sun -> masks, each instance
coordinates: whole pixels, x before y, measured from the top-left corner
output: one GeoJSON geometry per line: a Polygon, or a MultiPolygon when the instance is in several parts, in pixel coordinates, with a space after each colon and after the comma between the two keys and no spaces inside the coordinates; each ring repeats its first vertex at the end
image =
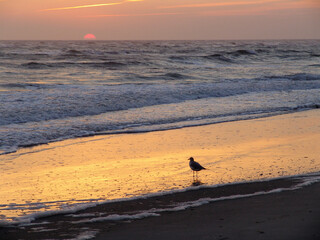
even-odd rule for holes
{"type": "Polygon", "coordinates": [[[95,40],[96,38],[96,36],[92,34],[86,34],[84,37],[85,40],[95,40]]]}

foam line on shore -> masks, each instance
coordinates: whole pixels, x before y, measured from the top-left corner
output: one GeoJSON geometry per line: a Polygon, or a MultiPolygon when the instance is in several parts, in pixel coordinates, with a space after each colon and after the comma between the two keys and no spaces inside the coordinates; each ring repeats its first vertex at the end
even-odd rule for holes
{"type": "MultiPolygon", "coordinates": [[[[252,193],[227,196],[216,198],[203,198],[193,201],[185,202],[174,205],[170,208],[156,209],[149,209],[133,215],[122,215],[101,217],[78,221],[78,223],[86,221],[91,222],[96,220],[99,221],[113,221],[139,219],[152,216],[157,216],[162,212],[169,212],[182,211],[192,207],[196,207],[213,202],[243,198],[269,194],[285,191],[290,191],[299,189],[320,181],[320,172],[308,174],[282,177],[245,182],[240,182],[225,184],[213,185],[209,186],[205,185],[169,191],[153,193],[129,198],[125,198],[89,203],[82,203],[67,207],[63,209],[38,212],[15,218],[13,221],[0,220],[0,227],[20,226],[27,226],[37,219],[63,214],[73,214],[72,218],[77,216],[77,212],[101,205],[105,204],[138,200],[164,196],[179,193],[203,189],[208,189],[243,184],[263,182],[268,182],[278,180],[290,179],[299,181],[299,182],[289,187],[281,188],[277,188],[267,191],[260,191],[252,193]]],[[[77,224],[77,221],[73,222],[77,224]]]]}
{"type": "MultiPolygon", "coordinates": [[[[301,178],[305,180],[300,183],[288,188],[278,188],[268,191],[260,191],[249,194],[240,194],[215,198],[202,198],[194,201],[190,201],[177,204],[171,208],[155,209],[151,209],[141,212],[137,214],[129,215],[110,215],[105,217],[101,217],[82,220],[78,221],[74,221],[75,224],[80,223],[89,223],[103,221],[112,221],[131,220],[154,216],[160,216],[159,212],[160,213],[165,212],[173,212],[182,211],[194,207],[198,207],[210,203],[220,201],[230,200],[244,198],[270,194],[275,193],[279,193],[285,191],[289,191],[296,190],[320,181],[320,176],[312,177],[301,178]]],[[[73,216],[76,217],[76,215],[73,216]]]]}

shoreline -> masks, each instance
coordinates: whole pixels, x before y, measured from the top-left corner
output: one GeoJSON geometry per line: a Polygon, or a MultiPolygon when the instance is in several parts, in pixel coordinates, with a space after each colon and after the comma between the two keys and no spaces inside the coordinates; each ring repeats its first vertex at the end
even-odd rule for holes
{"type": "MultiPolygon", "coordinates": [[[[220,201],[213,200],[220,197],[222,202],[236,201],[241,199],[228,199],[236,195],[244,195],[243,199],[260,197],[255,192],[275,191],[279,188],[291,188],[300,178],[317,177],[320,170],[319,151],[317,147],[320,137],[320,110],[313,110],[257,119],[178,129],[158,132],[90,137],[63,141],[21,150],[1,157],[0,171],[4,173],[0,185],[1,213],[13,218],[22,214],[43,213],[43,217],[17,228],[1,228],[0,235],[6,234],[7,239],[15,239],[15,235],[23,239],[44,239],[48,237],[70,239],[83,234],[94,237],[99,233],[106,234],[103,230],[107,223],[108,228],[123,221],[134,221],[143,218],[147,221],[153,216],[176,215],[172,209],[172,203],[178,209],[188,211],[203,204],[211,205],[220,201]],[[195,187],[187,159],[192,156],[209,170],[199,172],[199,187],[195,187]],[[81,207],[64,213],[58,211],[65,206],[76,207],[81,203],[92,204],[92,208],[80,211],[81,207]],[[99,201],[130,198],[140,196],[135,200],[117,201],[99,205],[99,201]],[[162,195],[163,191],[177,191],[177,193],[162,195]],[[160,209],[159,211],[147,211],[146,207],[160,209]],[[144,199],[144,195],[149,196],[157,192],[161,193],[144,199]],[[59,215],[45,217],[55,212],[59,215]],[[196,189],[191,191],[183,191],[189,188],[196,189]],[[315,174],[305,175],[312,172],[315,174]]],[[[298,199],[304,198],[301,190],[290,189],[298,199]]],[[[318,189],[319,184],[315,183],[309,188],[318,189]]],[[[272,193],[266,194],[274,196],[281,193],[272,193]]]]}
{"type": "Polygon", "coordinates": [[[154,130],[155,129],[145,130],[119,130],[101,132],[94,133],[77,137],[68,137],[42,143],[37,143],[11,147],[9,150],[0,150],[0,156],[4,155],[12,154],[24,149],[27,150],[31,148],[45,146],[60,142],[69,141],[89,138],[104,137],[115,135],[115,136],[120,135],[142,134],[151,133],[171,131],[189,128],[199,127],[203,127],[212,125],[228,123],[243,121],[257,120],[267,118],[280,116],[292,114],[302,112],[308,111],[317,110],[320,106],[316,105],[316,107],[308,108],[297,111],[293,111],[293,110],[285,112],[280,111],[276,113],[264,113],[261,115],[258,114],[243,118],[240,118],[232,120],[223,120],[215,122],[203,123],[186,125],[184,126],[170,127],[162,129],[158,129],[154,130]]]}
{"type": "Polygon", "coordinates": [[[320,232],[319,228],[320,224],[320,207],[318,203],[320,199],[320,172],[314,174],[246,183],[236,183],[222,186],[210,187],[195,187],[189,190],[175,193],[116,202],[105,203],[79,211],[38,218],[31,223],[8,227],[0,227],[0,239],[12,240],[17,239],[123,239],[165,239],[192,239],[196,237],[203,239],[303,239],[318,239],[320,232]],[[291,225],[297,221],[305,225],[298,226],[299,238],[292,238],[291,225]],[[307,232],[303,229],[310,225],[311,230],[307,232]],[[237,234],[243,231],[243,236],[239,238],[237,234]],[[272,228],[276,225],[280,229],[276,231],[272,228]],[[210,229],[204,222],[210,223],[210,229]],[[196,229],[190,233],[191,228],[196,229]]]}
{"type": "Polygon", "coordinates": [[[302,239],[307,240],[315,240],[320,238],[320,232],[319,228],[320,224],[320,208],[318,204],[320,197],[319,192],[320,182],[301,189],[248,197],[244,198],[228,199],[207,204],[173,213],[167,212],[158,217],[138,220],[130,223],[122,223],[101,232],[97,234],[96,240],[111,239],[117,240],[124,239],[191,239],[231,239],[244,240],[253,239],[298,240],[302,239]]]}

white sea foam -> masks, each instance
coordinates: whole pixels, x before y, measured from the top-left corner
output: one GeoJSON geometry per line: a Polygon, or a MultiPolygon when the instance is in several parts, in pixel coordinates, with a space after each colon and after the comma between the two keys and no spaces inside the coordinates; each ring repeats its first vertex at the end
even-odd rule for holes
{"type": "Polygon", "coordinates": [[[240,194],[236,195],[226,196],[215,198],[203,198],[193,201],[179,203],[169,208],[159,209],[155,208],[143,211],[137,214],[129,215],[110,215],[106,217],[92,218],[79,221],[74,221],[73,224],[82,223],[88,223],[104,221],[118,221],[125,220],[138,219],[153,216],[160,216],[160,213],[165,212],[173,212],[182,211],[194,207],[198,207],[209,203],[221,201],[238,199],[270,194],[283,192],[284,191],[289,191],[296,190],[320,181],[320,177],[317,173],[317,175],[310,174],[309,176],[298,177],[303,181],[291,187],[283,188],[277,188],[267,191],[260,191],[252,193],[246,194],[240,194]]]}
{"type": "Polygon", "coordinates": [[[84,223],[89,223],[107,221],[115,221],[132,220],[144,218],[149,217],[153,217],[160,216],[160,213],[165,212],[176,212],[185,210],[189,208],[198,207],[210,203],[220,201],[237,199],[250,197],[269,194],[298,189],[299,187],[294,187],[292,188],[279,188],[268,191],[261,191],[249,194],[242,194],[222,197],[216,198],[203,198],[193,201],[179,203],[175,206],[168,208],[159,209],[155,208],[143,211],[137,214],[130,215],[124,214],[126,215],[118,215],[116,214],[103,217],[94,218],[71,222],[75,224],[84,223]]]}
{"type": "Polygon", "coordinates": [[[104,222],[102,221],[118,221],[133,220],[140,219],[148,217],[154,217],[159,216],[161,215],[154,212],[150,212],[146,211],[147,212],[143,212],[136,214],[130,215],[126,214],[124,215],[113,214],[105,217],[100,217],[96,218],[86,219],[78,221],[73,221],[72,223],[76,224],[83,223],[104,222]]]}
{"type": "Polygon", "coordinates": [[[74,238],[70,239],[71,240],[84,240],[93,239],[95,237],[98,232],[99,231],[86,231],[79,234],[79,235],[74,238]]]}
{"type": "MultiPolygon", "coordinates": [[[[111,134],[131,132],[139,132],[163,130],[182,127],[191,126],[262,117],[283,113],[300,110],[310,109],[318,107],[318,98],[320,90],[315,89],[313,90],[304,90],[303,94],[300,90],[296,90],[285,93],[268,92],[258,93],[249,93],[233,96],[227,96],[223,98],[208,98],[196,100],[191,100],[175,103],[166,104],[158,103],[152,106],[147,106],[134,108],[127,110],[116,110],[111,112],[91,115],[67,117],[63,113],[70,114],[69,108],[76,109],[73,105],[76,104],[76,101],[64,110],[55,110],[56,107],[45,104],[42,106],[33,106],[34,110],[26,113],[18,119],[26,122],[13,124],[14,120],[9,117],[14,115],[11,111],[19,112],[22,109],[13,109],[4,112],[0,121],[5,121],[0,128],[1,132],[0,141],[0,147],[7,152],[12,151],[19,146],[35,145],[70,138],[101,134],[111,134]],[[40,121],[42,116],[53,119],[40,121]],[[51,109],[54,113],[45,113],[47,108],[51,109]],[[63,111],[62,116],[55,116],[59,111],[63,111]],[[36,122],[33,118],[37,118],[36,122]]],[[[150,97],[155,97],[156,93],[150,93],[150,97]]],[[[116,103],[104,103],[112,106],[116,103]]],[[[97,107],[87,106],[93,109],[98,109],[97,107]]],[[[94,104],[99,105],[99,101],[97,100],[94,104]]],[[[150,100],[145,98],[145,101],[150,102],[150,100]]],[[[82,109],[76,114],[81,114],[82,109]]],[[[136,101],[128,99],[128,102],[136,101]]],[[[25,109],[30,109],[27,105],[25,109]]],[[[89,112],[84,111],[86,115],[89,112]]]]}
{"type": "Polygon", "coordinates": [[[96,217],[97,215],[100,216],[105,215],[101,213],[85,213],[81,214],[69,214],[65,216],[77,218],[92,217],[96,217]]]}
{"type": "Polygon", "coordinates": [[[32,226],[45,225],[50,223],[46,221],[43,222],[31,223],[20,224],[19,227],[25,227],[32,226]]]}
{"type": "Polygon", "coordinates": [[[106,133],[150,131],[251,118],[319,107],[320,73],[316,66],[320,53],[320,45],[318,41],[281,42],[265,41],[236,42],[188,41],[172,43],[167,41],[157,42],[97,42],[93,43],[37,41],[31,42],[7,42],[0,42],[0,152],[10,153],[18,148],[78,137],[106,133]]]}
{"type": "MultiPolygon", "coordinates": [[[[74,214],[74,213],[93,207],[104,204],[137,200],[168,195],[178,193],[197,190],[201,189],[222,187],[224,186],[241,184],[252,183],[252,182],[240,182],[225,184],[214,185],[210,186],[202,185],[194,187],[191,187],[169,191],[153,193],[135,197],[101,201],[71,205],[63,209],[38,212],[15,218],[13,221],[0,220],[0,227],[6,227],[14,225],[24,226],[33,225],[32,221],[40,218],[52,216],[60,214],[68,214],[72,217],[84,217],[88,219],[72,222],[75,223],[96,222],[103,221],[110,221],[131,220],[153,216],[158,216],[162,212],[181,211],[191,207],[196,207],[213,202],[243,198],[282,192],[285,191],[290,191],[299,189],[320,181],[320,176],[318,172],[305,175],[298,175],[289,177],[291,179],[297,179],[299,182],[289,187],[283,188],[277,188],[267,191],[260,191],[252,193],[219,197],[217,198],[203,198],[193,201],[179,203],[170,207],[161,209],[151,209],[132,215],[124,214],[126,215],[119,215],[115,214],[103,217],[104,213],[74,214]]],[[[266,182],[274,180],[286,179],[287,177],[277,177],[279,178],[255,180],[254,182],[266,182]]],[[[38,223],[41,224],[45,224],[48,222],[38,223]]]]}
{"type": "Polygon", "coordinates": [[[97,202],[95,203],[89,203],[77,204],[63,208],[64,209],[37,212],[19,217],[14,218],[12,221],[0,220],[0,226],[20,225],[24,225],[29,224],[36,219],[41,218],[52,216],[60,214],[69,214],[73,213],[92,207],[96,206],[100,203],[97,202]]]}
{"type": "Polygon", "coordinates": [[[32,231],[35,232],[39,233],[42,232],[46,232],[57,231],[57,229],[48,229],[43,227],[39,227],[37,228],[32,228],[32,231]]]}

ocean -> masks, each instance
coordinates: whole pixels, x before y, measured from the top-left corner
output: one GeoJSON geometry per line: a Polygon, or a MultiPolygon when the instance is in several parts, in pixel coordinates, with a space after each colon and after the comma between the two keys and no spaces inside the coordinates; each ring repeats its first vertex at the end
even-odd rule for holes
{"type": "Polygon", "coordinates": [[[20,148],[73,138],[103,134],[111,134],[154,131],[255,118],[316,108],[320,107],[320,40],[306,40],[304,41],[0,41],[0,153],[4,154],[15,151],[20,148]]]}
{"type": "MultiPolygon", "coordinates": [[[[211,202],[296,189],[320,180],[318,173],[320,166],[315,148],[318,131],[317,114],[310,120],[303,111],[320,108],[320,40],[271,41],[0,41],[0,228],[17,226],[21,229],[35,226],[33,232],[52,231],[53,236],[59,220],[51,230],[42,226],[48,223],[38,218],[59,214],[65,214],[67,226],[77,224],[108,221],[129,221],[146,217],[159,216],[161,212],[182,210],[211,202]],[[104,212],[104,204],[144,199],[209,187],[213,188],[241,182],[266,181],[287,176],[295,176],[302,184],[237,195],[223,196],[208,200],[196,199],[156,209],[139,210],[129,208],[124,212],[104,212]],[[203,182],[194,188],[187,159],[190,155],[210,170],[200,172],[203,182]],[[224,127],[212,129],[186,128],[227,122],[224,127]],[[262,118],[295,113],[290,120],[285,118],[268,120],[262,118]],[[236,121],[242,122],[241,127],[228,124],[236,121]],[[246,125],[248,119],[260,120],[246,125]],[[162,135],[158,131],[180,129],[184,130],[165,131],[162,135]],[[101,209],[88,209],[102,205],[101,209]],[[285,126],[291,120],[293,125],[285,126]]],[[[67,239],[88,239],[95,236],[95,230],[84,227],[67,239]],[[89,235],[82,238],[81,231],[89,235]]],[[[72,227],[68,228],[57,238],[62,239],[72,227]]]]}

